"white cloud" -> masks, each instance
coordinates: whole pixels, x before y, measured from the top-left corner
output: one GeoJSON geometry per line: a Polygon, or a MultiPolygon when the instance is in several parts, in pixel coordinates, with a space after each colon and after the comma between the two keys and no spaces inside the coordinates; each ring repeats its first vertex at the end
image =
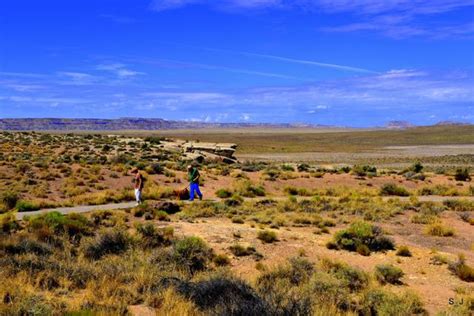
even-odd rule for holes
{"type": "Polygon", "coordinates": [[[114,74],[118,77],[122,79],[128,78],[130,77],[134,77],[138,75],[145,75],[145,73],[132,70],[125,68],[128,67],[124,64],[120,63],[111,63],[107,64],[101,64],[96,66],[96,69],[99,70],[113,73],[114,74]]]}

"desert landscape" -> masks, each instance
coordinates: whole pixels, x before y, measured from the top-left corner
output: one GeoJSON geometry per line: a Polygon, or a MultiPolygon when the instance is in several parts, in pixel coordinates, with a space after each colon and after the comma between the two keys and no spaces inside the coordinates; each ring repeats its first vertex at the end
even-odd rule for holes
{"type": "Polygon", "coordinates": [[[1,315],[87,314],[178,315],[471,315],[474,307],[474,188],[472,181],[474,134],[472,125],[409,128],[400,130],[291,129],[257,128],[146,131],[62,132],[26,132],[5,131],[0,133],[0,192],[1,200],[0,279],[1,315]],[[201,174],[202,201],[179,200],[176,193],[187,187],[186,165],[195,163],[201,174]],[[144,176],[143,204],[135,207],[131,171],[135,166],[144,176]]]}

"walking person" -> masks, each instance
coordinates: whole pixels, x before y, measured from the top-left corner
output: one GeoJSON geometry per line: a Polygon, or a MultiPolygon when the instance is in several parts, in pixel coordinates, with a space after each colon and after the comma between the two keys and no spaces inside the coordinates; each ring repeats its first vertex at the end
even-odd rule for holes
{"type": "Polygon", "coordinates": [[[131,172],[134,176],[133,183],[134,181],[134,186],[135,196],[137,204],[136,203],[137,206],[141,204],[142,202],[142,192],[144,185],[144,180],[142,175],[136,167],[132,169],[131,172]]]}
{"type": "Polygon", "coordinates": [[[196,192],[200,200],[202,200],[203,194],[200,192],[199,185],[200,174],[196,166],[188,165],[187,169],[188,171],[188,178],[190,182],[190,201],[194,201],[194,198],[196,192]]]}

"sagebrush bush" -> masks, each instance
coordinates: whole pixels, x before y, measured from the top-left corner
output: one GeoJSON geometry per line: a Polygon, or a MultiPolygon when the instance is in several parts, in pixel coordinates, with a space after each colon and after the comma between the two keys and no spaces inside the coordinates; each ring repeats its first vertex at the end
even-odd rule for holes
{"type": "Polygon", "coordinates": [[[396,254],[397,256],[410,257],[413,255],[407,246],[400,246],[397,250],[396,254]]]}
{"type": "Polygon", "coordinates": [[[139,243],[141,247],[146,248],[151,248],[170,245],[173,239],[174,230],[172,227],[156,228],[152,223],[148,223],[144,224],[137,224],[136,229],[141,239],[139,243]]]}
{"type": "Polygon", "coordinates": [[[121,230],[106,230],[99,233],[96,237],[91,240],[88,240],[83,246],[83,252],[85,257],[89,259],[97,260],[108,254],[119,254],[124,252],[130,247],[132,242],[131,238],[128,233],[121,230]]]}
{"type": "Polygon", "coordinates": [[[474,282],[474,268],[466,264],[464,255],[459,255],[458,260],[449,264],[448,267],[451,272],[457,276],[462,280],[468,282],[474,282]]]}
{"type": "Polygon", "coordinates": [[[228,189],[223,188],[218,190],[215,193],[217,197],[222,198],[230,198],[232,195],[232,191],[228,190],[228,189]]]}
{"type": "Polygon", "coordinates": [[[349,288],[351,292],[356,292],[361,290],[367,287],[369,283],[369,278],[367,274],[363,271],[359,269],[350,266],[346,264],[341,262],[331,261],[327,259],[322,259],[321,264],[322,268],[327,272],[334,275],[337,278],[345,282],[345,286],[349,288]]]}
{"type": "Polygon", "coordinates": [[[454,228],[444,226],[444,225],[437,223],[429,225],[428,225],[425,230],[425,231],[428,235],[442,237],[447,237],[454,236],[455,232],[454,228]]]}
{"type": "Polygon", "coordinates": [[[7,211],[12,210],[16,205],[20,198],[18,193],[13,191],[6,191],[1,194],[0,199],[1,204],[0,206],[0,210],[7,211]]]}
{"type": "Polygon", "coordinates": [[[382,265],[377,265],[375,269],[375,275],[378,281],[382,284],[390,283],[391,284],[401,284],[401,283],[400,279],[404,276],[404,272],[401,269],[390,264],[380,264],[382,265]]]}
{"type": "Polygon", "coordinates": [[[333,241],[326,245],[331,249],[343,249],[351,251],[356,251],[363,254],[366,254],[367,250],[372,251],[376,251],[393,250],[395,245],[391,239],[385,236],[380,228],[369,223],[361,221],[358,221],[351,224],[349,228],[338,232],[335,235],[333,241]]]}
{"type": "Polygon", "coordinates": [[[36,204],[32,202],[23,200],[20,200],[16,203],[15,208],[18,212],[28,212],[35,211],[40,209],[39,205],[36,204]]]}
{"type": "Polygon", "coordinates": [[[380,190],[380,195],[385,196],[395,195],[396,196],[409,196],[410,194],[405,188],[392,183],[387,183],[382,186],[380,190]]]}
{"type": "Polygon", "coordinates": [[[360,303],[361,306],[360,311],[360,315],[411,315],[426,314],[423,304],[417,295],[411,292],[407,292],[401,295],[398,295],[379,288],[375,288],[369,290],[364,294],[360,303]]]}
{"type": "Polygon", "coordinates": [[[273,231],[268,230],[258,231],[257,237],[258,239],[265,243],[272,243],[276,241],[278,241],[277,234],[273,231]]]}
{"type": "Polygon", "coordinates": [[[246,246],[239,244],[234,244],[229,247],[229,249],[232,253],[233,254],[238,257],[243,256],[247,256],[252,255],[256,253],[256,249],[254,247],[250,246],[246,246]]]}
{"type": "Polygon", "coordinates": [[[208,246],[201,238],[197,237],[186,237],[182,239],[177,241],[173,245],[173,254],[174,258],[178,264],[180,266],[186,271],[193,275],[196,271],[201,271],[206,269],[209,262],[213,256],[213,251],[208,246]]]}
{"type": "Polygon", "coordinates": [[[467,168],[457,168],[454,177],[456,181],[470,181],[471,179],[471,177],[469,173],[469,169],[467,168]]]}

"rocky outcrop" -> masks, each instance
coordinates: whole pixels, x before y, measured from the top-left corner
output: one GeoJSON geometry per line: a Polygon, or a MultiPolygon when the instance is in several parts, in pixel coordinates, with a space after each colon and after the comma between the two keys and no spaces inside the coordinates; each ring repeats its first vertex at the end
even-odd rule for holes
{"type": "Polygon", "coordinates": [[[160,142],[160,147],[167,151],[178,153],[181,152],[184,160],[192,160],[201,163],[205,161],[212,161],[228,163],[236,163],[237,161],[234,154],[238,145],[231,143],[221,143],[199,142],[188,142],[180,140],[168,140],[160,142]]]}

